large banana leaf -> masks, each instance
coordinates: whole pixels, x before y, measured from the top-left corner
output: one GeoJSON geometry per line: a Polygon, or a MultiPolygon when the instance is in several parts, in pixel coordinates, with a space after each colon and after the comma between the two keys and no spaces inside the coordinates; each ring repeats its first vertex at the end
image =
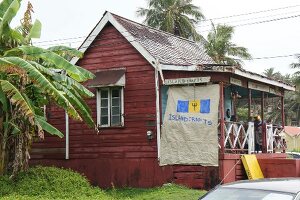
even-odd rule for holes
{"type": "MultiPolygon", "coordinates": [[[[0,4],[0,18],[3,18],[4,15],[14,0],[2,0],[0,4]]],[[[21,0],[17,1],[20,2],[20,1],[21,0]]]]}
{"type": "Polygon", "coordinates": [[[35,21],[31,28],[29,33],[26,37],[27,42],[28,41],[32,39],[33,38],[40,38],[42,25],[40,21],[39,20],[35,20],[35,21]]]}
{"type": "Polygon", "coordinates": [[[40,128],[53,135],[59,136],[61,138],[64,136],[63,133],[62,133],[57,129],[46,121],[44,117],[36,115],[35,118],[36,125],[40,128]]]}
{"type": "Polygon", "coordinates": [[[14,1],[8,0],[3,0],[0,5],[0,17],[2,18],[1,23],[3,24],[7,23],[8,25],[16,15],[20,7],[20,3],[19,0],[12,0],[14,1]]]}
{"type": "Polygon", "coordinates": [[[61,54],[69,55],[71,57],[77,57],[81,58],[83,55],[84,54],[80,51],[76,49],[70,47],[62,46],[53,46],[46,49],[53,52],[54,52],[62,56],[64,56],[61,54]]]}
{"type": "Polygon", "coordinates": [[[79,82],[81,82],[94,78],[94,74],[90,72],[89,71],[74,65],[62,57],[51,51],[37,47],[29,46],[20,46],[22,47],[17,47],[13,49],[6,52],[4,56],[18,55],[20,51],[25,55],[37,58],[39,58],[54,65],[56,68],[66,70],[67,74],[74,79],[79,82]]]}
{"type": "Polygon", "coordinates": [[[81,116],[86,123],[91,127],[95,126],[94,122],[90,114],[90,110],[85,108],[85,103],[84,103],[77,98],[71,91],[62,85],[56,82],[54,82],[54,85],[59,89],[65,92],[66,95],[68,99],[72,104],[78,110],[81,115],[81,116]]]}
{"type": "Polygon", "coordinates": [[[0,85],[4,93],[6,93],[7,97],[11,100],[9,101],[18,108],[19,108],[21,114],[23,114],[29,121],[33,126],[34,122],[34,111],[31,106],[29,102],[26,99],[15,86],[10,83],[9,81],[5,80],[0,80],[0,85]]]}
{"type": "Polygon", "coordinates": [[[81,95],[85,97],[92,98],[90,97],[94,97],[94,94],[86,88],[84,86],[73,79],[67,76],[68,77],[63,77],[65,79],[62,79],[62,76],[61,74],[55,74],[55,76],[53,76],[53,79],[59,82],[65,81],[64,82],[69,86],[71,86],[77,90],[80,94],[81,95]]]}
{"type": "Polygon", "coordinates": [[[55,88],[51,82],[38,70],[28,62],[18,57],[3,57],[5,58],[0,58],[0,64],[15,66],[25,70],[28,74],[28,76],[32,81],[35,84],[39,87],[52,98],[61,106],[65,109],[66,109],[69,115],[73,118],[78,120],[82,120],[79,114],[65,97],[63,93],[55,88]]]}
{"type": "MultiPolygon", "coordinates": [[[[9,1],[5,2],[2,4],[0,6],[3,6],[3,8],[0,7],[1,12],[3,13],[2,18],[0,22],[0,36],[2,36],[3,31],[4,27],[7,27],[8,25],[16,15],[20,7],[20,2],[17,0],[15,0],[11,2],[9,1]]],[[[5,1],[7,0],[2,0],[5,1]]]]}
{"type": "Polygon", "coordinates": [[[34,62],[29,62],[34,66],[40,71],[50,76],[51,78],[55,77],[59,77],[57,82],[53,81],[54,86],[59,90],[64,92],[66,96],[66,97],[74,107],[80,114],[80,115],[87,124],[91,127],[95,125],[93,120],[91,116],[91,112],[89,108],[85,102],[82,98],[72,86],[67,84],[67,81],[63,81],[63,79],[69,80],[73,80],[72,84],[73,83],[77,83],[78,86],[80,86],[86,90],[83,86],[75,81],[69,77],[60,73],[56,73],[50,69],[46,68],[39,64],[34,62]],[[66,86],[62,85],[66,83],[66,86]]]}
{"type": "Polygon", "coordinates": [[[20,133],[21,133],[21,131],[19,127],[14,123],[10,121],[8,122],[4,122],[3,124],[6,130],[8,127],[11,131],[10,130],[11,134],[12,135],[16,135],[20,133]]]}
{"type": "Polygon", "coordinates": [[[95,95],[81,84],[76,81],[70,77],[63,74],[54,72],[54,70],[47,68],[35,62],[29,62],[34,66],[40,71],[45,74],[49,75],[54,80],[61,83],[64,82],[67,86],[71,86],[75,89],[84,97],[89,97],[89,98],[94,96],[95,95]]]}
{"type": "Polygon", "coordinates": [[[0,88],[0,101],[2,105],[1,106],[2,110],[5,112],[9,111],[8,110],[8,104],[9,106],[8,101],[8,100],[6,96],[2,90],[2,88],[0,88]]]}

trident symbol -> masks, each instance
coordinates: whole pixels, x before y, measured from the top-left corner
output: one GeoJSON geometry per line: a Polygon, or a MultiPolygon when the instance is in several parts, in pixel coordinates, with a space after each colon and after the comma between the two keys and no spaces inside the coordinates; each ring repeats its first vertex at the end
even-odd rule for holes
{"type": "Polygon", "coordinates": [[[195,102],[193,102],[192,105],[194,109],[194,111],[196,111],[197,103],[195,102]]]}

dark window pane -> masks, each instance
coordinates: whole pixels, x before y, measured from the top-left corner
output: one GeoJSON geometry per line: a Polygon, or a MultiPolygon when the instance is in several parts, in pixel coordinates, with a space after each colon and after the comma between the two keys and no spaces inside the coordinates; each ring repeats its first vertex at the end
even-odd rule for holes
{"type": "Polygon", "coordinates": [[[112,106],[120,106],[120,98],[113,98],[112,101],[112,106]]]}
{"type": "Polygon", "coordinates": [[[120,97],[120,89],[112,89],[112,97],[120,97]]]}
{"type": "Polygon", "coordinates": [[[101,90],[101,98],[108,98],[108,90],[101,90]]]}
{"type": "Polygon", "coordinates": [[[102,116],[101,119],[101,125],[108,125],[108,116],[102,116]]]}
{"type": "Polygon", "coordinates": [[[112,107],[112,115],[120,115],[120,107],[112,107]]]}
{"type": "Polygon", "coordinates": [[[121,116],[112,116],[112,122],[111,122],[113,127],[113,125],[120,125],[121,124],[120,117],[121,116]]]}
{"type": "Polygon", "coordinates": [[[108,116],[108,108],[101,108],[101,116],[108,116]]]}
{"type": "Polygon", "coordinates": [[[108,105],[108,99],[101,99],[101,107],[107,107],[108,105]]]}

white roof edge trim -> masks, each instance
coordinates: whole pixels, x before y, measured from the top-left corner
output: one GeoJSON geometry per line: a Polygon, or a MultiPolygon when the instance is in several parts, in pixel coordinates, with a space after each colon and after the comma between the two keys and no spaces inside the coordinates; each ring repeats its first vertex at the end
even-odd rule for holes
{"type": "MultiPolygon", "coordinates": [[[[156,68],[156,64],[155,59],[148,51],[137,42],[135,41],[133,36],[119,23],[117,21],[109,12],[106,12],[106,13],[90,34],[79,48],[79,50],[83,53],[85,52],[98,35],[107,23],[109,22],[125,37],[128,42],[132,44],[141,55],[155,68],[156,68]],[[85,47],[81,49],[80,47],[85,47]]],[[[70,62],[73,64],[77,64],[76,63],[79,59],[78,57],[74,57],[70,62]]]]}
{"type": "MultiPolygon", "coordinates": [[[[109,21],[108,18],[108,11],[98,23],[95,27],[94,29],[84,41],[78,49],[80,51],[83,53],[85,52],[98,35],[107,23],[109,21]],[[84,48],[81,48],[82,47],[84,48]]],[[[75,65],[76,63],[80,58],[76,57],[73,57],[70,62],[75,65]]]]}
{"type": "Polygon", "coordinates": [[[286,89],[286,90],[295,91],[295,87],[282,83],[277,81],[264,78],[254,74],[252,74],[238,70],[237,68],[234,73],[241,76],[254,80],[265,83],[272,85],[273,85],[286,89]]]}
{"type": "MultiPolygon", "coordinates": [[[[252,74],[245,72],[242,71],[238,69],[237,69],[233,72],[232,73],[235,74],[240,75],[240,76],[248,78],[254,80],[264,83],[272,85],[286,89],[286,90],[295,91],[295,87],[289,85],[273,80],[272,80],[258,76],[259,75],[252,74]]],[[[200,71],[198,70],[196,65],[185,66],[167,65],[161,64],[161,68],[162,70],[181,71],[200,71]]],[[[230,73],[232,72],[225,71],[228,73],[230,73]]]]}
{"type": "Polygon", "coordinates": [[[164,70],[179,71],[198,71],[197,68],[197,66],[196,65],[184,66],[171,65],[159,64],[161,65],[161,69],[164,70]]]}
{"type": "Polygon", "coordinates": [[[156,60],[144,47],[134,40],[134,37],[119,23],[117,21],[109,12],[107,12],[108,18],[110,23],[125,37],[127,41],[133,45],[140,54],[155,68],[156,68],[156,60]]]}

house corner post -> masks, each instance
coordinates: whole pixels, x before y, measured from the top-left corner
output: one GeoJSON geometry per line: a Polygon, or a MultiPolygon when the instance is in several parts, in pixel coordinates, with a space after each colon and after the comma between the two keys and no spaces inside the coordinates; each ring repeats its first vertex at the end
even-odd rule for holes
{"type": "Polygon", "coordinates": [[[284,91],[281,97],[281,112],[282,124],[283,129],[285,125],[285,117],[284,102],[284,91]]]}
{"type": "Polygon", "coordinates": [[[159,86],[160,82],[159,81],[159,68],[158,70],[159,64],[158,60],[156,61],[155,70],[155,85],[156,103],[156,126],[157,132],[156,130],[157,136],[157,154],[158,162],[160,159],[160,146],[161,128],[160,109],[160,103],[159,86]]]}
{"type": "Polygon", "coordinates": [[[262,90],[261,95],[261,113],[262,129],[262,151],[263,153],[267,153],[267,140],[266,136],[267,138],[266,129],[266,125],[264,117],[264,111],[265,97],[264,99],[265,94],[262,90]]]}
{"type": "Polygon", "coordinates": [[[252,118],[251,113],[252,99],[252,92],[250,88],[248,88],[248,121],[251,121],[251,116],[252,118]]]}

